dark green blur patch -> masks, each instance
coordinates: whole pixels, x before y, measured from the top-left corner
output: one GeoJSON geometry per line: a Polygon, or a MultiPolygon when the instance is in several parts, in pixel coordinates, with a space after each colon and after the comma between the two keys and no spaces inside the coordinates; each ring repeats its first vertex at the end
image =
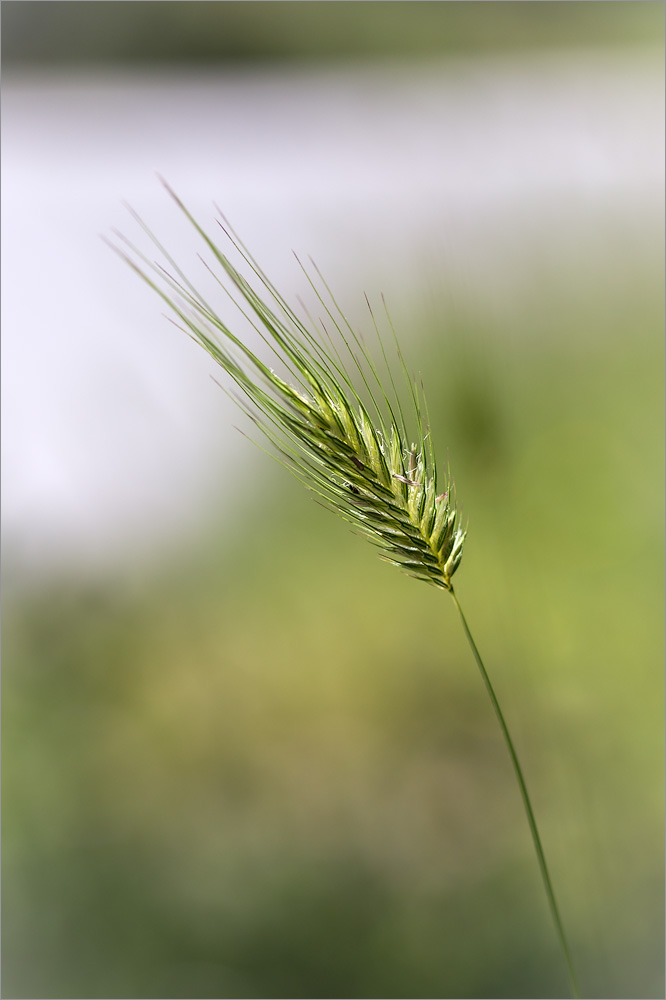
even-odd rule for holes
{"type": "Polygon", "coordinates": [[[9,0],[2,5],[2,57],[6,69],[16,66],[90,66],[102,64],[182,63],[198,67],[260,61],[302,61],[371,58],[414,58],[642,44],[663,46],[664,5],[650,0],[619,0],[615,2],[482,2],[266,2],[55,2],[24,2],[9,0]]]}

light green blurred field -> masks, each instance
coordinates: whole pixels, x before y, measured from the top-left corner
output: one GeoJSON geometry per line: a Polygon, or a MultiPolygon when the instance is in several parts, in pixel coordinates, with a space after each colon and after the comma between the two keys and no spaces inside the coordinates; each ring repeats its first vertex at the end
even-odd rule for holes
{"type": "MultiPolygon", "coordinates": [[[[58,580],[5,596],[4,623],[4,997],[562,997],[567,987],[520,801],[499,731],[447,596],[398,574],[267,460],[262,479],[243,500],[244,517],[202,526],[201,543],[188,559],[124,581],[58,580]]],[[[414,287],[412,320],[423,332],[410,363],[424,370],[436,447],[450,462],[471,532],[455,584],[515,735],[586,997],[663,997],[663,342],[662,259],[641,233],[607,219],[608,246],[535,247],[511,287],[484,291],[444,281],[436,299],[414,287]]]]}

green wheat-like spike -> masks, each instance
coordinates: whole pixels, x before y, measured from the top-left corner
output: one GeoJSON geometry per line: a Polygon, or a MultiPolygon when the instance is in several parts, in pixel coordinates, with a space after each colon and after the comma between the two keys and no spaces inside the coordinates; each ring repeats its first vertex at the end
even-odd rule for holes
{"type": "Polygon", "coordinates": [[[382,557],[413,577],[448,591],[459,613],[464,630],[505,739],[523,801],[544,886],[568,972],[572,997],[580,997],[571,955],[525,780],[503,713],[450,580],[461,562],[465,538],[448,465],[445,486],[439,481],[423,383],[408,373],[385,301],[385,307],[408,397],[408,406],[403,408],[385,347],[369,300],[368,305],[388,382],[386,386],[363,338],[352,329],[315,265],[316,275],[328,299],[324,297],[306,269],[302,268],[327,316],[320,323],[325,340],[302,322],[277,291],[223,217],[220,227],[252,276],[246,279],[165,183],[166,188],[214,258],[212,265],[201,258],[206,268],[252,326],[271,355],[277,357],[288,374],[283,379],[229,328],[136,214],[132,213],[162,256],[166,266],[151,260],[119,234],[122,246],[110,244],[173,311],[175,323],[204,348],[227,373],[241,394],[225,389],[269,442],[271,454],[323,502],[378,546],[382,557]]]}
{"type": "MultiPolygon", "coordinates": [[[[406,422],[389,367],[390,397],[367,347],[346,320],[318,271],[328,302],[305,272],[340,343],[338,349],[328,335],[330,348],[297,318],[229,228],[222,228],[251,271],[254,282],[243,275],[168,187],[171,196],[201,237],[214,262],[206,265],[293,378],[294,384],[279,376],[228,327],[144,224],[140,224],[165,259],[165,266],[155,263],[125,240],[126,248],[114,247],[164,300],[182,326],[232,378],[247,401],[243,406],[272,445],[277,457],[324,501],[378,544],[384,557],[423,581],[450,591],[452,576],[459,563],[466,534],[460,527],[452,483],[437,497],[433,446],[423,420],[425,396],[398,353],[413,412],[413,428],[419,444],[410,444],[406,437],[406,422]],[[354,386],[354,371],[371,400],[373,417],[354,386]]],[[[387,355],[382,345],[382,357],[388,369],[387,355]]]]}

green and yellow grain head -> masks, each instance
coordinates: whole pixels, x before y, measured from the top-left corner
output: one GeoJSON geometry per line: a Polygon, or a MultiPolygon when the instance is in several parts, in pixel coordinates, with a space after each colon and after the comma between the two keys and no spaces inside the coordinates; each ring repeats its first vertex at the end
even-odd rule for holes
{"type": "Polygon", "coordinates": [[[303,268],[325,314],[327,343],[313,333],[290,308],[225,221],[218,223],[249,277],[244,276],[171,191],[174,200],[200,236],[210,260],[203,264],[258,333],[268,353],[280,358],[288,374],[282,378],[225,323],[142,222],[142,226],[164,258],[163,263],[153,262],[124,239],[125,248],[114,247],[171,308],[178,324],[205,349],[226,372],[242,395],[234,398],[272,444],[274,456],[323,501],[373,540],[387,559],[414,577],[448,590],[461,558],[466,533],[459,528],[454,491],[450,485],[438,496],[433,444],[423,416],[427,411],[423,390],[408,373],[396,339],[397,357],[408,392],[408,407],[402,406],[385,346],[368,302],[379,345],[385,378],[363,342],[342,314],[327,285],[318,274],[324,293],[303,268]]]}

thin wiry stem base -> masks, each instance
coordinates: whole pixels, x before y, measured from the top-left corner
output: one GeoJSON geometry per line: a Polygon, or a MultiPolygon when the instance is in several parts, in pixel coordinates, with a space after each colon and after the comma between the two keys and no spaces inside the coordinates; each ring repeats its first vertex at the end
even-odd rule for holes
{"type": "Polygon", "coordinates": [[[580,1000],[581,996],[574,971],[571,954],[558,908],[533,810],[522,771],[511,736],[489,677],[475,643],[464,615],[464,614],[452,587],[449,592],[459,613],[464,630],[501,728],[508,749],[523,801],[546,893],[567,967],[572,995],[575,1000],[580,1000]]]}

